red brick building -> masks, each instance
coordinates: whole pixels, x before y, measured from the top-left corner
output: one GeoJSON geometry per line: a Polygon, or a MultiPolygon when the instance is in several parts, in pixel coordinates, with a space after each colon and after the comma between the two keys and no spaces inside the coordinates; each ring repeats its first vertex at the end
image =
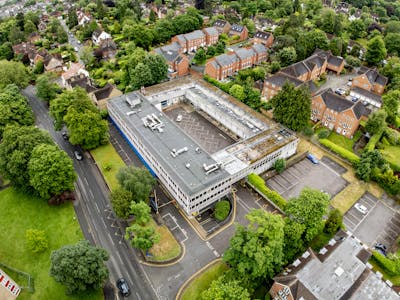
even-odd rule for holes
{"type": "Polygon", "coordinates": [[[316,122],[320,120],[322,125],[330,130],[333,130],[337,133],[345,136],[349,138],[352,138],[359,125],[361,119],[367,119],[367,117],[371,111],[368,109],[359,101],[355,103],[341,96],[336,94],[331,89],[327,89],[312,98],[312,106],[311,119],[316,122]]]}
{"type": "Polygon", "coordinates": [[[204,33],[206,37],[206,46],[209,46],[217,43],[220,35],[216,27],[206,27],[208,28],[203,28],[202,30],[204,33]]]}
{"type": "Polygon", "coordinates": [[[379,72],[375,69],[371,69],[363,66],[359,69],[358,74],[359,75],[353,78],[352,87],[358,87],[365,90],[381,95],[384,91],[385,88],[388,81],[388,78],[379,74],[379,72]]]}
{"type": "Polygon", "coordinates": [[[230,28],[229,33],[228,31],[228,36],[232,38],[237,37],[239,37],[235,39],[235,41],[240,42],[246,40],[248,37],[248,30],[246,26],[241,25],[237,24],[233,24],[230,28]]]}
{"type": "Polygon", "coordinates": [[[206,45],[206,35],[203,31],[199,30],[195,30],[195,31],[185,34],[178,35],[173,37],[171,40],[172,42],[176,42],[181,46],[182,50],[182,52],[186,53],[187,52],[194,52],[201,47],[207,46],[206,45]]]}
{"type": "Polygon", "coordinates": [[[189,61],[187,57],[181,53],[182,48],[176,41],[172,43],[165,46],[154,49],[154,52],[162,56],[166,61],[168,65],[168,77],[171,78],[187,75],[189,72],[189,61]]]}
{"type": "Polygon", "coordinates": [[[274,39],[273,34],[269,32],[259,31],[257,31],[254,35],[253,39],[253,43],[258,44],[262,44],[269,48],[270,47],[272,46],[274,39]]]}
{"type": "Polygon", "coordinates": [[[217,30],[220,33],[218,34],[227,33],[230,31],[231,26],[229,22],[224,20],[218,19],[220,20],[216,20],[213,25],[217,30]]]}

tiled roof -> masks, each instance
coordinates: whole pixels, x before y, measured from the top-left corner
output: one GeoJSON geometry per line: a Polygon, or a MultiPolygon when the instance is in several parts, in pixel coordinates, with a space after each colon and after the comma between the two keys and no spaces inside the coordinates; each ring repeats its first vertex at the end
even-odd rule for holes
{"type": "Polygon", "coordinates": [[[341,112],[351,108],[354,104],[355,103],[343,97],[334,93],[331,89],[327,89],[320,94],[322,99],[324,100],[326,106],[331,109],[337,112],[341,112]]]}
{"type": "Polygon", "coordinates": [[[166,45],[162,47],[156,48],[153,50],[158,54],[159,54],[164,57],[167,61],[172,62],[173,62],[179,58],[180,57],[179,50],[181,47],[177,42],[173,42],[173,43],[166,45]]]}
{"type": "Polygon", "coordinates": [[[268,32],[258,31],[254,34],[254,38],[258,38],[260,39],[267,40],[271,35],[272,34],[268,32]]]}
{"type": "Polygon", "coordinates": [[[328,60],[328,64],[334,65],[335,66],[339,66],[343,63],[344,59],[341,57],[330,55],[332,56],[329,56],[328,60]]]}
{"type": "Polygon", "coordinates": [[[184,35],[184,38],[186,38],[186,40],[193,40],[203,38],[205,37],[205,34],[200,30],[195,30],[195,31],[188,33],[184,35]]]}
{"type": "Polygon", "coordinates": [[[214,24],[214,26],[219,27],[224,27],[227,23],[227,21],[223,20],[216,20],[214,24]]]}
{"type": "Polygon", "coordinates": [[[250,48],[239,48],[239,49],[235,51],[236,55],[240,58],[239,59],[243,60],[248,58],[254,56],[254,50],[250,48]]]}
{"type": "Polygon", "coordinates": [[[279,72],[265,79],[265,81],[276,85],[281,87],[283,86],[285,82],[293,83],[296,87],[302,84],[303,83],[302,81],[298,79],[283,73],[279,72]]]}
{"type": "MultiPolygon", "coordinates": [[[[355,104],[357,105],[354,105],[353,110],[357,118],[358,119],[359,119],[363,116],[368,116],[371,112],[371,110],[365,107],[366,106],[362,104],[361,101],[359,101],[355,104]]],[[[360,260],[362,260],[361,257],[360,260]]]]}
{"type": "Polygon", "coordinates": [[[244,30],[244,26],[237,24],[233,24],[230,29],[230,31],[238,32],[240,33],[244,30]]]}
{"type": "Polygon", "coordinates": [[[96,97],[97,101],[108,98],[114,89],[114,87],[112,84],[108,83],[102,88],[98,89],[93,92],[96,97]]]}
{"type": "Polygon", "coordinates": [[[300,62],[293,64],[283,69],[282,72],[286,73],[292,76],[296,77],[300,76],[309,72],[310,70],[306,64],[305,65],[304,61],[300,61],[300,62]]]}
{"type": "Polygon", "coordinates": [[[203,31],[207,32],[206,33],[206,34],[211,35],[217,35],[219,34],[216,28],[217,27],[212,26],[214,27],[209,27],[203,28],[203,31]]]}
{"type": "Polygon", "coordinates": [[[255,52],[258,53],[263,53],[267,52],[267,48],[262,44],[254,44],[252,47],[255,52]]]}
{"type": "Polygon", "coordinates": [[[238,57],[234,54],[223,54],[216,57],[215,56],[215,61],[221,66],[227,66],[232,64],[238,61],[238,57]]]}

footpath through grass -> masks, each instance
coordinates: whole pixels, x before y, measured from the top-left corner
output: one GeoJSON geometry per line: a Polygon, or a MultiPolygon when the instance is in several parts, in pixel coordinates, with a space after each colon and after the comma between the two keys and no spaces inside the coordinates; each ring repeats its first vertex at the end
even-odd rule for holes
{"type": "Polygon", "coordinates": [[[117,152],[115,150],[111,143],[106,144],[90,151],[102,173],[110,189],[113,190],[118,187],[118,183],[116,177],[117,172],[120,168],[125,166],[124,162],[117,152]]]}
{"type": "Polygon", "coordinates": [[[199,299],[200,294],[209,287],[212,281],[215,280],[225,272],[229,268],[223,261],[219,260],[201,273],[190,282],[188,286],[184,290],[181,297],[181,300],[194,300],[199,299]]]}
{"type": "Polygon", "coordinates": [[[18,299],[23,300],[27,299],[34,300],[51,300],[55,299],[60,300],[91,300],[104,299],[100,290],[87,295],[71,296],[66,296],[64,286],[58,283],[49,275],[51,251],[56,250],[64,245],[73,244],[84,238],[83,237],[79,224],[76,219],[73,207],[70,203],[59,206],[49,206],[45,200],[22,193],[12,188],[8,188],[0,192],[0,227],[4,229],[0,231],[0,261],[5,264],[11,267],[30,274],[33,278],[35,291],[33,294],[23,290],[18,299]],[[45,231],[49,244],[49,248],[42,253],[36,254],[27,249],[25,242],[25,231],[32,228],[45,231]]]}

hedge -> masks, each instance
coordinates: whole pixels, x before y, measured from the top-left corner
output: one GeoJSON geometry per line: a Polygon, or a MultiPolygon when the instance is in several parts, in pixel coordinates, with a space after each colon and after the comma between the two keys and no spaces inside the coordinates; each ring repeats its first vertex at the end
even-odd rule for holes
{"type": "Polygon", "coordinates": [[[275,204],[281,209],[284,211],[287,203],[286,199],[282,197],[279,193],[270,189],[265,185],[265,181],[259,176],[257,174],[251,173],[248,177],[248,181],[270,200],[275,204]]]}
{"type": "Polygon", "coordinates": [[[215,217],[218,221],[222,221],[226,219],[228,217],[230,210],[230,202],[226,200],[223,200],[216,203],[214,213],[215,217]]]}
{"type": "Polygon", "coordinates": [[[375,148],[376,144],[380,139],[382,135],[383,131],[379,133],[377,133],[372,136],[367,144],[364,149],[367,151],[373,151],[375,148]]]}
{"type": "Polygon", "coordinates": [[[396,276],[400,275],[400,273],[398,267],[398,263],[397,263],[393,260],[386,257],[380,253],[376,251],[373,251],[372,256],[374,260],[377,264],[380,267],[385,270],[387,274],[392,276],[396,276]]]}
{"type": "Polygon", "coordinates": [[[359,162],[361,160],[360,159],[357,155],[350,151],[334,143],[327,139],[320,139],[319,142],[323,145],[331,150],[340,156],[346,159],[352,163],[354,164],[359,162]]]}

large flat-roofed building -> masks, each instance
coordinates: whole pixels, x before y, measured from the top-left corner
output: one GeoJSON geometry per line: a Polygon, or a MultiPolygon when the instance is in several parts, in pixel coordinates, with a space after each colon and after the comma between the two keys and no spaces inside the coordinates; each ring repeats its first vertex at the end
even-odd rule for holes
{"type": "Polygon", "coordinates": [[[188,215],[197,213],[231,192],[232,185],[252,172],[260,173],[270,168],[277,158],[287,158],[296,152],[298,139],[292,132],[278,124],[272,122],[235,100],[201,80],[194,81],[191,77],[186,77],[146,89],[146,96],[137,91],[111,99],[107,104],[110,117],[146,165],[159,180],[188,215]],[[187,105],[197,117],[203,119],[205,123],[201,126],[191,125],[191,114],[179,115],[171,117],[171,110],[178,105],[187,105]],[[217,130],[224,129],[213,136],[212,129],[217,130]],[[208,127],[204,132],[200,132],[204,126],[208,127]],[[217,141],[219,136],[223,137],[222,142],[217,141]]]}

